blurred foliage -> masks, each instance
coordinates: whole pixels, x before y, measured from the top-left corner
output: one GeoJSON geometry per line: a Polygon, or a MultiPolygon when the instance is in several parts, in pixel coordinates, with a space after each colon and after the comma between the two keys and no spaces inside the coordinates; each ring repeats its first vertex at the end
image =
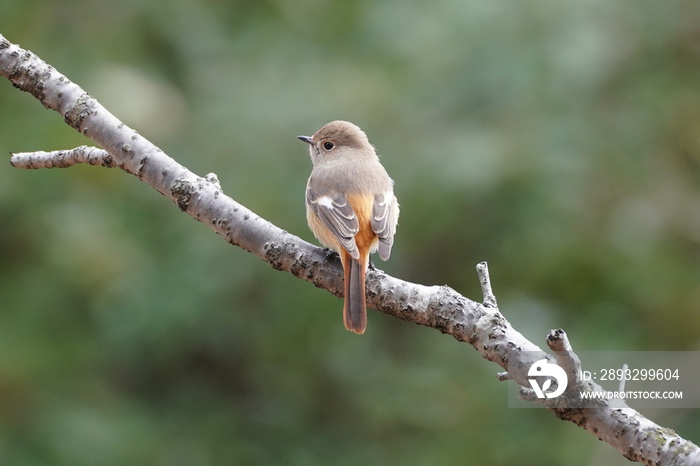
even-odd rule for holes
{"type": "MultiPolygon", "coordinates": [[[[564,327],[579,350],[700,350],[700,3],[689,0],[525,0],[331,2],[318,0],[216,1],[5,0],[1,6],[3,35],[35,53],[93,94],[111,111],[198,174],[217,173],[226,193],[284,229],[312,241],[304,220],[303,193],[311,162],[296,134],[309,134],[331,119],[349,119],[365,129],[395,181],[403,212],[391,261],[376,265],[399,277],[425,284],[447,284],[476,300],[481,297],[473,265],[487,259],[502,312],[528,339],[541,344],[548,329],[564,327]]],[[[89,167],[25,172],[6,165],[0,169],[0,462],[10,465],[429,464],[630,464],[609,446],[545,411],[507,409],[506,384],[495,381],[496,368],[463,343],[370,310],[368,334],[359,338],[341,328],[341,301],[230,246],[146,186],[116,170],[89,167]]],[[[29,96],[0,81],[0,153],[68,148],[89,142],[29,96]]],[[[700,438],[697,410],[655,413],[654,420],[697,442],[700,438]]]]}

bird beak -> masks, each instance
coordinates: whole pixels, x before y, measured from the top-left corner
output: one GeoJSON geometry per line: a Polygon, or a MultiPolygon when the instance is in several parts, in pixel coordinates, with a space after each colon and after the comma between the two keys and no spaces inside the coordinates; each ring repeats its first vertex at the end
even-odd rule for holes
{"type": "Polygon", "coordinates": [[[297,136],[298,139],[311,145],[315,144],[311,137],[305,136],[297,136]]]}

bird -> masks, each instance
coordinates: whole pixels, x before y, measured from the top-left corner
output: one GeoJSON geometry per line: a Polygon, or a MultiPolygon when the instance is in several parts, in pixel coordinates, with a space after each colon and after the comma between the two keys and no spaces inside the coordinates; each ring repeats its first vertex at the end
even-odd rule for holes
{"type": "Polygon", "coordinates": [[[338,253],[344,270],[344,293],[343,320],[346,329],[362,335],[366,330],[367,318],[365,291],[365,277],[371,253],[378,251],[380,258],[385,261],[389,259],[394,240],[399,214],[399,205],[393,189],[394,183],[381,163],[375,150],[360,127],[347,121],[337,120],[324,125],[312,136],[297,136],[300,140],[308,144],[313,168],[306,187],[306,215],[309,228],[321,244],[338,253]]]}

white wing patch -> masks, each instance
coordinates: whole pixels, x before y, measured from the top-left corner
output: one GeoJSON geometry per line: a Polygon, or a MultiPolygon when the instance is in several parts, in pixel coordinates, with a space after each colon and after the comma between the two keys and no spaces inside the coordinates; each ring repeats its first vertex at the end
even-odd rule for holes
{"type": "Polygon", "coordinates": [[[333,199],[332,199],[328,196],[322,196],[316,200],[317,204],[326,208],[331,209],[333,208],[333,199]]]}

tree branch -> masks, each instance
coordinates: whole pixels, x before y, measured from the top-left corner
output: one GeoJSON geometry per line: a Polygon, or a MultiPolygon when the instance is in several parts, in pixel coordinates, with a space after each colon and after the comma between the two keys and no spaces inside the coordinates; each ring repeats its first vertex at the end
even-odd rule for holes
{"type": "MultiPolygon", "coordinates": [[[[343,292],[342,268],[337,258],[268,222],[223,193],[215,174],[199,177],[166,155],[157,147],[121,122],[86,92],[32,53],[8,41],[0,34],[0,74],[12,82],[14,86],[35,96],[44,106],[61,114],[67,124],[98,144],[102,149],[82,146],[69,151],[21,153],[12,155],[11,164],[19,168],[63,168],[79,163],[116,167],[139,178],[172,201],[193,218],[208,225],[228,242],[256,255],[276,269],[288,272],[338,296],[343,292]]],[[[521,386],[524,397],[528,398],[528,370],[535,360],[532,354],[542,351],[515,330],[499,311],[491,286],[486,263],[480,263],[478,273],[484,297],[483,304],[468,299],[447,286],[425,286],[404,281],[376,269],[369,270],[367,276],[367,299],[369,305],[389,315],[436,329],[476,348],[484,358],[497,364],[507,371],[498,375],[499,380],[512,379],[521,386]]],[[[623,403],[614,406],[604,401],[594,401],[584,408],[565,408],[551,400],[536,400],[543,403],[561,419],[573,422],[619,450],[628,459],[647,464],[687,465],[700,463],[700,448],[669,430],[657,425],[623,403]]],[[[593,391],[601,388],[578,379],[581,367],[564,331],[554,330],[547,337],[548,347],[561,353],[556,356],[558,364],[566,370],[571,381],[569,391],[574,387],[593,391]]]]}
{"type": "Polygon", "coordinates": [[[10,161],[11,165],[17,168],[33,169],[48,168],[66,168],[81,163],[93,165],[98,165],[110,168],[114,167],[114,160],[107,151],[93,147],[81,146],[74,149],[69,150],[46,152],[40,151],[34,152],[13,154],[10,161]]]}

